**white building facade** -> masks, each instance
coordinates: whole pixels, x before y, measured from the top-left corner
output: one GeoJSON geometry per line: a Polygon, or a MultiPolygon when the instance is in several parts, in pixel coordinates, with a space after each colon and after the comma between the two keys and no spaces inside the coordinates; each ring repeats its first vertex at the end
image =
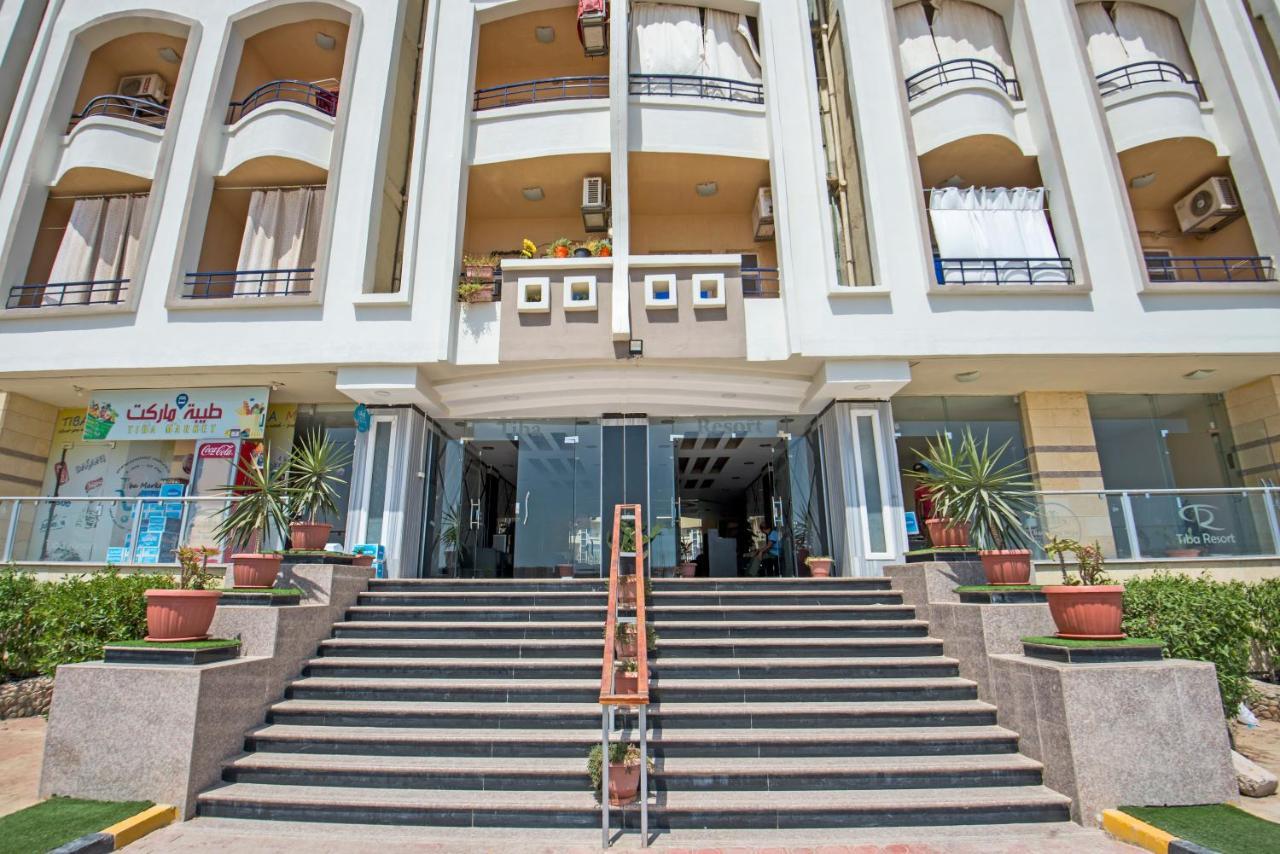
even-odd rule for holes
{"type": "Polygon", "coordinates": [[[33,565],[169,562],[174,544],[202,537],[238,459],[285,452],[298,435],[322,429],[352,449],[346,510],[335,521],[335,547],[383,546],[389,576],[598,574],[604,556],[601,523],[622,500],[646,506],[656,568],[694,561],[709,576],[761,572],[752,556],[771,526],[783,532],[779,572],[802,573],[805,556],[833,555],[839,575],[867,575],[925,545],[909,469],[929,438],[973,430],[1025,462],[1041,493],[1033,529],[1101,541],[1119,569],[1177,563],[1248,575],[1280,567],[1280,283],[1280,107],[1275,80],[1280,5],[1273,0],[924,0],[718,0],[701,5],[514,0],[166,3],[163,12],[121,0],[6,3],[0,9],[0,101],[13,100],[0,152],[0,496],[0,558],[33,565]]]}

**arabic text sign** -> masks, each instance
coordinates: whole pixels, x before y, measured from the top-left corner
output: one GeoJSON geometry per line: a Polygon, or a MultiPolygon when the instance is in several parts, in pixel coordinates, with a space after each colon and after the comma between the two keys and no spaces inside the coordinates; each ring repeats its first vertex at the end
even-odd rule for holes
{"type": "Polygon", "coordinates": [[[92,441],[145,440],[170,440],[184,438],[215,438],[220,437],[262,439],[264,430],[269,390],[264,387],[233,387],[156,390],[113,390],[93,392],[85,414],[83,439],[92,441]]]}

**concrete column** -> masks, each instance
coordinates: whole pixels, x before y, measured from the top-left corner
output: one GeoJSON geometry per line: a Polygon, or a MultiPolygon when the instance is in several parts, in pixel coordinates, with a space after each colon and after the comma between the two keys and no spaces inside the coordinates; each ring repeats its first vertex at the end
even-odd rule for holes
{"type": "Polygon", "coordinates": [[[1231,427],[1237,464],[1246,486],[1258,486],[1280,482],[1280,375],[1271,375],[1228,391],[1225,396],[1228,417],[1231,427]]]}
{"type": "Polygon", "coordinates": [[[629,70],[630,28],[628,3],[610,3],[610,51],[609,60],[610,86],[610,151],[611,157],[610,200],[612,212],[612,248],[613,254],[611,328],[614,340],[624,340],[631,337],[629,270],[630,247],[629,232],[629,121],[630,115],[629,70]]]}
{"type": "Polygon", "coordinates": [[[58,410],[53,406],[13,393],[0,393],[0,496],[18,496],[37,495],[41,493],[58,410]]]}

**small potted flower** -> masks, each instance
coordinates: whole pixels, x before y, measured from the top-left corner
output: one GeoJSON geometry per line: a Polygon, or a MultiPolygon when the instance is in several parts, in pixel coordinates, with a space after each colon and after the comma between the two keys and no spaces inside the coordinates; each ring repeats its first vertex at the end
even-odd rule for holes
{"type": "Polygon", "coordinates": [[[828,556],[811,556],[806,559],[805,563],[809,569],[811,577],[816,578],[826,578],[830,577],[834,559],[828,556]]]}
{"type": "MultiPolygon", "coordinates": [[[[608,794],[610,804],[614,806],[626,805],[635,801],[639,792],[640,772],[641,762],[646,761],[651,774],[654,766],[652,760],[642,757],[638,746],[634,743],[620,742],[611,742],[609,747],[608,766],[609,779],[608,794]]],[[[588,771],[595,793],[600,796],[603,779],[603,749],[597,744],[592,749],[588,758],[588,771]]]]}
{"type": "Polygon", "coordinates": [[[563,237],[553,241],[547,251],[548,257],[561,258],[567,258],[571,256],[574,247],[573,242],[568,239],[563,237]]]}
{"type": "Polygon", "coordinates": [[[224,487],[223,491],[234,499],[223,512],[223,517],[214,534],[226,548],[243,550],[230,556],[232,563],[233,586],[237,588],[269,588],[273,586],[282,562],[281,554],[249,550],[262,548],[269,541],[282,538],[290,523],[290,488],[288,484],[288,463],[274,468],[268,456],[262,462],[246,461],[238,469],[242,483],[224,487]]]}
{"type": "Polygon", "coordinates": [[[530,259],[538,256],[538,246],[528,238],[523,238],[520,254],[522,258],[530,259]]]}
{"type": "Polygon", "coordinates": [[[622,660],[634,658],[637,653],[635,623],[626,622],[616,624],[615,635],[615,655],[622,660]]]}
{"type": "Polygon", "coordinates": [[[678,545],[680,557],[680,562],[677,567],[677,572],[680,577],[685,578],[693,578],[696,576],[697,566],[693,559],[693,543],[689,540],[682,539],[678,540],[678,545]]]}
{"type": "Polygon", "coordinates": [[[906,475],[920,482],[928,493],[933,512],[937,514],[923,520],[932,548],[962,548],[969,545],[969,527],[961,520],[950,518],[942,514],[942,507],[951,484],[940,476],[942,470],[959,466],[958,453],[948,438],[937,435],[929,440],[927,452],[914,451],[922,459],[909,471],[903,471],[906,475]]]}
{"type": "Polygon", "coordinates": [[[614,681],[614,693],[621,695],[635,694],[638,690],[639,682],[638,674],[639,668],[638,661],[634,658],[626,658],[619,664],[614,681]]]}
{"type": "Polygon", "coordinates": [[[612,249],[611,240],[607,239],[601,239],[588,244],[591,254],[597,257],[610,257],[612,254],[612,249]]]}
{"type": "Polygon", "coordinates": [[[222,592],[214,587],[218,579],[207,569],[208,559],[218,550],[203,546],[183,546],[176,550],[181,569],[177,587],[145,590],[147,630],[146,641],[173,642],[203,640],[207,637],[222,592]]]}
{"type": "Polygon", "coordinates": [[[469,281],[492,282],[499,265],[499,260],[496,254],[489,253],[481,255],[463,254],[463,271],[462,278],[469,281]]]}
{"type": "Polygon", "coordinates": [[[573,257],[585,258],[593,255],[592,243],[582,243],[575,246],[572,252],[573,257]]]}
{"type": "Polygon", "coordinates": [[[316,521],[322,514],[337,514],[338,488],[347,484],[341,473],[350,462],[352,456],[318,429],[305,436],[292,453],[287,463],[291,513],[290,540],[293,550],[324,550],[332,528],[332,524],[316,521]]]}
{"type": "Polygon", "coordinates": [[[1051,537],[1044,547],[1046,554],[1058,560],[1063,580],[1062,585],[1049,585],[1042,588],[1058,631],[1057,636],[1066,639],[1095,640],[1117,640],[1126,637],[1121,627],[1123,618],[1123,586],[1112,583],[1105,573],[1103,552],[1099,544],[1083,545],[1076,541],[1051,537]],[[1069,573],[1065,559],[1066,553],[1074,553],[1077,563],[1074,576],[1069,573]]]}

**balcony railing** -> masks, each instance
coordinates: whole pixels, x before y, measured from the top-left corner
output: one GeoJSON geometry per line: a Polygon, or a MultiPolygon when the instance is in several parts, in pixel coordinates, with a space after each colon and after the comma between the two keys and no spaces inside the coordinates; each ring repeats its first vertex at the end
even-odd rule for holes
{"type": "Polygon", "coordinates": [[[229,105],[226,123],[233,124],[254,110],[269,103],[284,102],[301,104],[329,116],[336,115],[340,93],[335,89],[328,89],[313,83],[297,80],[276,80],[258,87],[242,100],[233,102],[229,105]]]}
{"type": "Polygon", "coordinates": [[[64,306],[109,305],[122,303],[131,279],[117,279],[95,280],[77,282],[15,285],[10,291],[6,303],[7,309],[34,309],[64,306]]]}
{"type": "Polygon", "coordinates": [[[524,81],[475,90],[472,108],[477,111],[535,103],[571,100],[600,99],[609,97],[609,79],[607,75],[573,76],[548,78],[524,81]]]}
{"type": "Polygon", "coordinates": [[[770,267],[742,267],[741,274],[743,296],[749,298],[775,298],[780,296],[780,282],[778,269],[770,267]]]}
{"type": "Polygon", "coordinates": [[[1103,97],[1127,90],[1143,84],[1164,82],[1185,84],[1194,88],[1200,101],[1206,100],[1203,87],[1199,81],[1190,77],[1178,66],[1170,62],[1158,60],[1147,60],[1126,65],[1097,75],[1096,80],[1103,97]]]}
{"type": "Polygon", "coordinates": [[[230,299],[281,296],[301,296],[310,294],[310,287],[314,273],[314,268],[239,270],[188,273],[185,280],[187,290],[182,295],[184,299],[230,299]]]}
{"type": "Polygon", "coordinates": [[[940,285],[1048,285],[1075,284],[1072,261],[1067,258],[943,258],[934,256],[936,282],[940,285]]]}
{"type": "Polygon", "coordinates": [[[1144,258],[1150,282],[1259,282],[1276,281],[1274,262],[1271,257],[1238,256],[1206,257],[1190,257],[1148,255],[1144,258]]]}
{"type": "Polygon", "coordinates": [[[68,132],[86,118],[101,116],[122,119],[162,129],[166,123],[169,110],[167,106],[147,99],[137,98],[114,94],[95,96],[86,105],[82,111],[72,116],[68,128],[68,132]]]}
{"type": "Polygon", "coordinates": [[[672,97],[692,97],[755,104],[764,104],[763,83],[714,77],[703,77],[692,75],[660,74],[630,74],[630,95],[650,95],[672,97]]]}
{"type": "Polygon", "coordinates": [[[965,58],[952,60],[927,68],[908,77],[905,82],[909,101],[937,88],[950,84],[973,80],[990,83],[1001,89],[1014,100],[1022,100],[1020,85],[1016,79],[1008,77],[1000,68],[990,62],[975,58],[965,58]]]}

